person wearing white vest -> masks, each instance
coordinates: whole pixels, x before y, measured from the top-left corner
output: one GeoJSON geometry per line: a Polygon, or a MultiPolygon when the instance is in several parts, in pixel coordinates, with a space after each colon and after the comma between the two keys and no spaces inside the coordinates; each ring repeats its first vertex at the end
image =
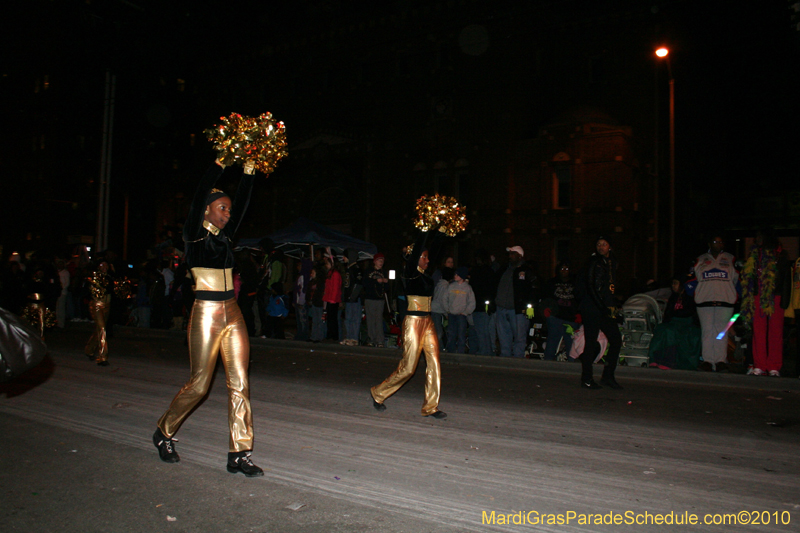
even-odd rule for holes
{"type": "Polygon", "coordinates": [[[698,257],[693,269],[696,280],[691,280],[687,285],[694,289],[694,297],[701,326],[702,336],[702,370],[719,372],[728,370],[727,361],[727,332],[721,339],[717,338],[725,329],[733,313],[734,306],[738,299],[737,287],[739,274],[735,267],[735,259],[733,255],[723,251],[724,239],[720,236],[714,236],[709,243],[709,251],[698,257]]]}

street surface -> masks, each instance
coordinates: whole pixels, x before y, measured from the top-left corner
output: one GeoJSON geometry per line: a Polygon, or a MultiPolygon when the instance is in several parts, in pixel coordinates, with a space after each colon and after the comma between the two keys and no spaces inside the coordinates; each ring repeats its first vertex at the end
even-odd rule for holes
{"type": "Polygon", "coordinates": [[[161,532],[301,532],[612,531],[799,531],[800,515],[800,380],[621,367],[616,377],[626,390],[581,390],[578,364],[442,355],[443,390],[440,408],[449,414],[445,421],[421,417],[424,361],[413,379],[386,403],[387,411],[374,412],[368,389],[392,373],[399,356],[398,350],[254,339],[251,354],[251,395],[256,431],[255,462],[265,470],[265,477],[250,479],[225,471],[228,436],[225,378],[220,364],[211,393],[177,433],[180,464],[162,464],[150,439],[157,420],[188,376],[188,361],[181,333],[117,328],[110,342],[110,367],[98,367],[81,353],[91,325],[72,323],[66,331],[49,333],[50,356],[40,367],[12,383],[0,385],[0,483],[3,495],[2,532],[161,532]],[[580,524],[580,516],[641,520],[645,515],[698,516],[697,525],[580,524]],[[702,525],[705,515],[740,513],[750,525],[702,525]],[[557,513],[570,524],[536,524],[537,514],[557,513]]]}

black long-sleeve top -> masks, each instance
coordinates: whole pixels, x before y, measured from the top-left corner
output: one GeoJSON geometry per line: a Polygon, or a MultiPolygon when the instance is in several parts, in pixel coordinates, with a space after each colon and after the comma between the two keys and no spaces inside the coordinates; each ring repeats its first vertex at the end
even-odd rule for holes
{"type": "Polygon", "coordinates": [[[254,176],[243,173],[234,199],[232,200],[231,217],[225,227],[216,235],[203,226],[204,214],[206,207],[206,200],[211,190],[225,169],[215,163],[206,173],[202,179],[195,193],[184,228],[183,234],[186,250],[186,261],[189,267],[216,268],[220,269],[233,268],[235,264],[233,252],[232,239],[239,226],[248,206],[253,186],[254,176]]]}
{"type": "Polygon", "coordinates": [[[580,306],[581,311],[607,314],[609,308],[617,306],[617,304],[612,287],[614,287],[618,265],[615,257],[611,256],[605,258],[596,253],[591,256],[586,268],[587,284],[588,297],[582,300],[580,306]]]}
{"type": "Polygon", "coordinates": [[[429,249],[429,258],[431,258],[434,247],[438,245],[442,239],[443,234],[438,231],[429,231],[425,232],[421,232],[407,261],[404,268],[403,277],[406,295],[411,296],[425,296],[432,297],[433,295],[435,284],[430,276],[418,270],[419,260],[422,253],[425,249],[429,249]]]}

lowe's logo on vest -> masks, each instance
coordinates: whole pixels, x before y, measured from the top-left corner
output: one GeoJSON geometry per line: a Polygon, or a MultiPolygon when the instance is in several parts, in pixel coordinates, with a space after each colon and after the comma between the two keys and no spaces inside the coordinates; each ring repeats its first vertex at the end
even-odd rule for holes
{"type": "Polygon", "coordinates": [[[711,269],[711,270],[703,272],[703,280],[711,280],[715,279],[726,280],[728,279],[728,272],[722,270],[716,269],[711,269]]]}

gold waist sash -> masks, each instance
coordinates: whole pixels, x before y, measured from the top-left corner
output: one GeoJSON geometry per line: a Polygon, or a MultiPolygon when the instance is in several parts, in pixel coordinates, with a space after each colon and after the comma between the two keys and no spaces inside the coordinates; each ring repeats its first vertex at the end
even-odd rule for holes
{"type": "Polygon", "coordinates": [[[194,291],[224,292],[234,290],[233,275],[232,268],[220,269],[196,267],[191,269],[195,282],[194,291]]]}
{"type": "Polygon", "coordinates": [[[423,296],[411,295],[407,295],[408,303],[408,311],[429,312],[431,311],[431,302],[432,298],[423,296]]]}

